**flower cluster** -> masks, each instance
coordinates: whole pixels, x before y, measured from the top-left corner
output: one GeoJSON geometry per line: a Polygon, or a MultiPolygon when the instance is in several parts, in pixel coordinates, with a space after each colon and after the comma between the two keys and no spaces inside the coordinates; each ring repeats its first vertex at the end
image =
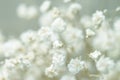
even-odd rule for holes
{"type": "MultiPolygon", "coordinates": [[[[25,4],[21,4],[18,6],[17,11],[18,17],[29,20],[34,18],[38,18],[38,23],[40,27],[38,30],[29,30],[25,32],[21,33],[21,34],[18,38],[14,38],[6,40],[2,34],[0,34],[0,80],[102,80],[120,80],[120,68],[119,70],[120,64],[120,58],[119,60],[120,52],[120,31],[119,33],[120,27],[120,18],[114,20],[112,24],[112,26],[109,21],[105,15],[105,11],[100,10],[95,12],[92,16],[88,15],[82,15],[81,17],[82,6],[79,2],[72,0],[61,0],[57,2],[55,7],[54,1],[50,0],[43,0],[43,2],[40,6],[41,7],[37,8],[38,6],[28,6],[25,4]]],[[[119,8],[117,8],[117,11],[119,11],[119,8]]]]}

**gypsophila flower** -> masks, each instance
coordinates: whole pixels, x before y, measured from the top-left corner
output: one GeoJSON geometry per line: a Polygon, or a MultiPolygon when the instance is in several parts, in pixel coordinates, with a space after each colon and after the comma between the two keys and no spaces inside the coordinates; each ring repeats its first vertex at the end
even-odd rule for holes
{"type": "Polygon", "coordinates": [[[114,66],[114,61],[107,57],[106,58],[103,56],[101,57],[99,57],[101,58],[97,61],[96,66],[98,70],[98,71],[103,72],[107,72],[113,68],[114,66]]]}
{"type": "Polygon", "coordinates": [[[54,65],[49,66],[51,67],[46,68],[45,72],[46,76],[50,77],[51,78],[58,75],[58,73],[54,66],[54,65]]]}
{"type": "Polygon", "coordinates": [[[28,8],[26,4],[22,4],[20,5],[19,5],[17,9],[17,13],[20,18],[28,19],[32,19],[36,17],[38,13],[37,12],[37,8],[34,6],[29,6],[28,8]]]}
{"type": "Polygon", "coordinates": [[[105,17],[102,11],[97,11],[93,14],[92,18],[93,24],[95,27],[96,28],[100,27],[99,26],[100,24],[101,26],[101,24],[105,19],[105,17]]]}
{"type": "Polygon", "coordinates": [[[75,59],[71,59],[70,62],[67,67],[68,67],[69,72],[74,73],[72,74],[76,74],[84,68],[84,63],[85,65],[84,61],[79,60],[81,59],[76,58],[75,59]]]}
{"type": "Polygon", "coordinates": [[[61,32],[65,30],[66,28],[66,23],[65,22],[62,18],[58,17],[60,18],[56,18],[51,25],[53,30],[57,32],[61,32]]]}
{"type": "Polygon", "coordinates": [[[36,40],[37,37],[36,32],[35,32],[31,30],[29,31],[28,31],[22,34],[21,35],[20,37],[23,43],[27,44],[31,44],[32,43],[36,40]]]}
{"type": "Polygon", "coordinates": [[[88,55],[94,60],[98,59],[98,58],[101,54],[101,52],[96,50],[88,55]]]}
{"type": "Polygon", "coordinates": [[[86,38],[90,37],[95,35],[95,32],[94,31],[90,29],[86,29],[86,38]]]}
{"type": "Polygon", "coordinates": [[[63,34],[64,40],[67,42],[65,43],[70,43],[80,41],[84,38],[82,30],[77,28],[70,27],[68,28],[67,29],[63,34]]]}
{"type": "Polygon", "coordinates": [[[69,12],[73,14],[77,14],[82,8],[82,6],[78,3],[72,3],[69,8],[69,12]]]}
{"type": "Polygon", "coordinates": [[[61,48],[63,45],[64,44],[60,41],[57,40],[53,42],[53,48],[61,48]]]}
{"type": "Polygon", "coordinates": [[[48,27],[41,27],[41,28],[38,32],[39,40],[41,41],[45,41],[49,39],[50,41],[52,39],[54,34],[53,34],[52,30],[48,27]]]}
{"type": "Polygon", "coordinates": [[[20,4],[17,9],[17,13],[20,18],[25,18],[27,15],[27,8],[26,4],[20,4]]]}
{"type": "Polygon", "coordinates": [[[92,22],[91,17],[87,16],[82,16],[80,21],[82,25],[86,28],[91,27],[92,26],[92,22]]]}
{"type": "Polygon", "coordinates": [[[120,6],[116,8],[117,13],[119,11],[120,11],[120,6]]]}
{"type": "Polygon", "coordinates": [[[48,12],[48,10],[51,6],[51,1],[49,0],[45,0],[40,7],[40,12],[45,13],[47,10],[48,12]]]}
{"type": "Polygon", "coordinates": [[[62,76],[63,77],[59,80],[76,80],[75,76],[71,75],[66,75],[62,76]]]}
{"type": "MultiPolygon", "coordinates": [[[[0,80],[80,80],[120,80],[120,57],[120,25],[119,10],[120,12],[119,6],[115,9],[117,10],[107,11],[107,7],[101,11],[96,10],[96,12],[90,17],[91,9],[86,14],[86,9],[82,10],[86,5],[81,6],[85,1],[73,0],[44,0],[42,1],[34,0],[28,1],[17,6],[17,13],[18,17],[28,20],[32,23],[38,19],[38,24],[35,25],[40,28],[36,30],[31,30],[23,32],[18,38],[14,37],[7,38],[0,34],[0,80]],[[111,15],[112,12],[112,17],[111,15]]],[[[88,0],[87,4],[90,2],[88,0]]]]}
{"type": "Polygon", "coordinates": [[[64,3],[67,3],[72,1],[74,0],[63,0],[64,3]]]}
{"type": "Polygon", "coordinates": [[[4,53],[5,57],[8,57],[18,55],[15,53],[24,53],[25,50],[24,47],[20,41],[15,39],[12,39],[6,42],[2,45],[3,47],[2,46],[2,50],[4,53]]]}
{"type": "Polygon", "coordinates": [[[120,19],[118,19],[114,22],[114,26],[113,24],[115,30],[118,31],[120,30],[120,19]]]}
{"type": "Polygon", "coordinates": [[[54,7],[51,12],[52,13],[52,17],[55,18],[56,18],[60,16],[60,10],[58,8],[54,7]]]}
{"type": "Polygon", "coordinates": [[[30,6],[29,8],[28,6],[27,15],[27,19],[31,19],[36,17],[38,13],[37,14],[37,10],[35,6],[30,6]]]}
{"type": "Polygon", "coordinates": [[[65,57],[67,57],[63,54],[57,54],[57,53],[53,55],[52,60],[52,64],[53,64],[57,66],[61,66],[65,64],[65,57]]]}

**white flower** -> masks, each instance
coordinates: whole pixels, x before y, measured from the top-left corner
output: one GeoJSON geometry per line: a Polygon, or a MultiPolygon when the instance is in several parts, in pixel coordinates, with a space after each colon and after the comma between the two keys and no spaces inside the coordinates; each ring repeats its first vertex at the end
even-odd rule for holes
{"type": "Polygon", "coordinates": [[[96,26],[99,26],[105,19],[105,17],[102,11],[96,11],[96,13],[94,13],[92,17],[93,24],[97,29],[98,27],[96,26]]]}
{"type": "Polygon", "coordinates": [[[76,76],[70,75],[66,75],[62,76],[63,77],[59,80],[78,80],[74,77],[76,76]]]}
{"type": "Polygon", "coordinates": [[[55,19],[51,25],[53,30],[57,32],[61,32],[65,30],[66,28],[66,24],[64,20],[61,18],[59,17],[55,19]]]}
{"type": "Polygon", "coordinates": [[[119,12],[120,10],[120,6],[116,8],[116,11],[119,12]]]}
{"type": "Polygon", "coordinates": [[[57,53],[53,55],[52,59],[52,63],[57,66],[61,66],[65,64],[65,58],[66,56],[62,54],[57,54],[57,53]]]}
{"type": "Polygon", "coordinates": [[[79,14],[82,8],[82,6],[78,3],[73,3],[69,6],[68,11],[65,11],[65,13],[67,17],[68,19],[72,20],[76,20],[77,17],[79,17],[79,14]],[[68,14],[66,14],[66,13],[67,13],[68,14]]]}
{"type": "Polygon", "coordinates": [[[44,13],[44,12],[48,11],[48,10],[51,6],[51,1],[49,0],[45,0],[47,1],[44,1],[40,7],[40,12],[44,13]]]}
{"type": "Polygon", "coordinates": [[[53,48],[61,48],[63,45],[64,44],[60,41],[57,40],[53,42],[53,48]]]}
{"type": "Polygon", "coordinates": [[[63,0],[64,3],[67,3],[73,1],[71,0],[63,0]]]}
{"type": "Polygon", "coordinates": [[[15,39],[12,39],[6,42],[2,45],[3,47],[2,46],[2,51],[3,51],[5,56],[8,57],[18,55],[20,53],[24,53],[25,50],[24,47],[20,41],[15,39]]]}
{"type": "Polygon", "coordinates": [[[25,32],[21,34],[20,39],[21,39],[23,43],[27,44],[27,45],[32,43],[35,42],[35,41],[37,38],[36,32],[35,32],[31,30],[26,32],[25,32]]]}
{"type": "Polygon", "coordinates": [[[17,13],[20,18],[29,19],[35,18],[37,15],[37,8],[34,6],[27,7],[25,4],[21,4],[21,6],[20,4],[17,10],[17,13]]]}
{"type": "Polygon", "coordinates": [[[90,37],[95,35],[95,32],[94,31],[90,29],[86,29],[86,38],[90,37]]]}
{"type": "Polygon", "coordinates": [[[93,59],[95,60],[98,59],[98,58],[101,54],[101,52],[100,52],[96,50],[97,51],[95,51],[91,53],[90,54],[89,56],[93,59]]]}
{"type": "Polygon", "coordinates": [[[114,34],[114,32],[108,29],[107,30],[105,29],[101,29],[103,30],[99,31],[97,35],[92,42],[93,42],[92,46],[93,45],[95,49],[100,49],[98,50],[104,51],[108,50],[113,49],[113,45],[116,45],[114,44],[116,40],[114,34]]]}
{"type": "Polygon", "coordinates": [[[55,65],[51,65],[51,66],[45,69],[45,75],[51,78],[58,75],[58,73],[54,66],[55,65]]]}
{"type": "Polygon", "coordinates": [[[5,62],[4,67],[7,68],[14,68],[17,62],[15,59],[11,59],[9,60],[5,60],[5,62]]]}
{"type": "Polygon", "coordinates": [[[82,30],[78,28],[72,27],[68,27],[70,28],[67,28],[65,32],[64,31],[62,38],[63,36],[63,38],[66,42],[67,43],[71,44],[69,43],[79,42],[84,38],[82,30]]]}
{"type": "Polygon", "coordinates": [[[77,59],[71,59],[70,63],[68,64],[68,68],[69,72],[74,73],[72,74],[77,74],[78,72],[84,68],[84,63],[85,65],[84,61],[79,60],[81,59],[75,58],[77,59]]]}
{"type": "Polygon", "coordinates": [[[72,3],[69,8],[69,12],[73,14],[75,14],[79,12],[82,8],[82,6],[78,3],[72,3]]]}
{"type": "Polygon", "coordinates": [[[92,26],[92,22],[91,17],[87,16],[82,16],[80,21],[83,26],[83,27],[87,28],[92,26]]]}
{"type": "Polygon", "coordinates": [[[56,7],[54,7],[51,12],[53,18],[56,18],[60,16],[60,10],[56,7]]]}
{"type": "Polygon", "coordinates": [[[118,19],[114,22],[114,26],[113,24],[115,30],[118,32],[120,31],[120,19],[118,19]]]}
{"type": "Polygon", "coordinates": [[[107,71],[112,70],[113,66],[114,68],[114,64],[113,60],[112,60],[109,58],[108,57],[106,58],[103,56],[97,61],[96,66],[98,70],[99,71],[104,73],[105,72],[109,72],[107,71]]]}
{"type": "Polygon", "coordinates": [[[46,12],[48,13],[41,14],[43,15],[39,17],[39,26],[50,26],[53,21],[52,13],[50,12],[46,12]]]}
{"type": "Polygon", "coordinates": [[[32,19],[36,17],[38,13],[37,12],[37,8],[34,6],[30,6],[29,8],[28,6],[27,13],[27,19],[32,19]]]}
{"type": "Polygon", "coordinates": [[[52,31],[49,27],[41,27],[41,28],[38,32],[39,39],[40,41],[44,41],[49,40],[50,42],[52,37],[53,39],[53,35],[55,37],[53,32],[52,31]]]}
{"type": "Polygon", "coordinates": [[[17,13],[18,17],[22,18],[26,18],[27,14],[27,8],[26,4],[20,4],[17,9],[17,13]]]}

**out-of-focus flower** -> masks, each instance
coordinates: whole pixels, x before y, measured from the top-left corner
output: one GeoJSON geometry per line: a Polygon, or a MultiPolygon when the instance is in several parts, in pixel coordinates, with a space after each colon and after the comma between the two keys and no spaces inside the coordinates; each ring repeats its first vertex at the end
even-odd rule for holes
{"type": "Polygon", "coordinates": [[[98,58],[101,54],[101,52],[100,52],[96,50],[97,51],[95,51],[91,53],[90,54],[89,56],[93,59],[95,60],[98,59],[98,58]]]}
{"type": "Polygon", "coordinates": [[[48,12],[48,10],[51,6],[51,1],[49,0],[45,0],[40,7],[40,12],[45,13],[47,10],[48,12]]]}
{"type": "Polygon", "coordinates": [[[76,74],[77,73],[84,68],[84,62],[77,58],[75,59],[71,59],[70,63],[68,65],[68,69],[71,73],[76,74]]]}
{"type": "Polygon", "coordinates": [[[103,72],[108,72],[111,68],[111,71],[114,66],[114,61],[109,58],[106,58],[103,56],[97,61],[96,66],[99,71],[105,73],[103,72]]]}
{"type": "Polygon", "coordinates": [[[96,11],[93,15],[92,19],[93,23],[93,25],[96,27],[94,28],[98,28],[105,19],[105,17],[102,11],[96,11]]]}
{"type": "Polygon", "coordinates": [[[90,37],[95,35],[95,32],[94,31],[90,29],[86,29],[86,38],[90,37]]]}

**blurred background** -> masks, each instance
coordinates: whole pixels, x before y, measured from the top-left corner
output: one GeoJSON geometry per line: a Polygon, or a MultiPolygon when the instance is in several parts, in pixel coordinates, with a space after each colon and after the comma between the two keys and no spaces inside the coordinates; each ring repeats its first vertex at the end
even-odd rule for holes
{"type": "MultiPolygon", "coordinates": [[[[28,5],[34,5],[38,7],[39,9],[40,4],[45,0],[0,0],[0,29],[3,33],[4,35],[8,36],[12,35],[13,36],[17,36],[24,31],[31,29],[33,29],[37,30],[39,27],[38,22],[38,18],[32,19],[33,20],[28,20],[22,19],[17,16],[16,10],[19,5],[19,4],[24,3],[28,5]]],[[[108,16],[111,16],[111,18],[114,16],[118,16],[120,15],[118,12],[117,14],[115,13],[114,12],[117,7],[120,6],[120,0],[79,0],[80,4],[81,4],[83,9],[82,10],[81,15],[86,15],[84,14],[92,15],[92,13],[93,13],[97,10],[101,10],[108,9],[109,13],[108,16]]],[[[58,1],[61,1],[62,3],[62,0],[50,0],[53,1],[53,4],[59,5],[55,3],[58,1]]]]}

